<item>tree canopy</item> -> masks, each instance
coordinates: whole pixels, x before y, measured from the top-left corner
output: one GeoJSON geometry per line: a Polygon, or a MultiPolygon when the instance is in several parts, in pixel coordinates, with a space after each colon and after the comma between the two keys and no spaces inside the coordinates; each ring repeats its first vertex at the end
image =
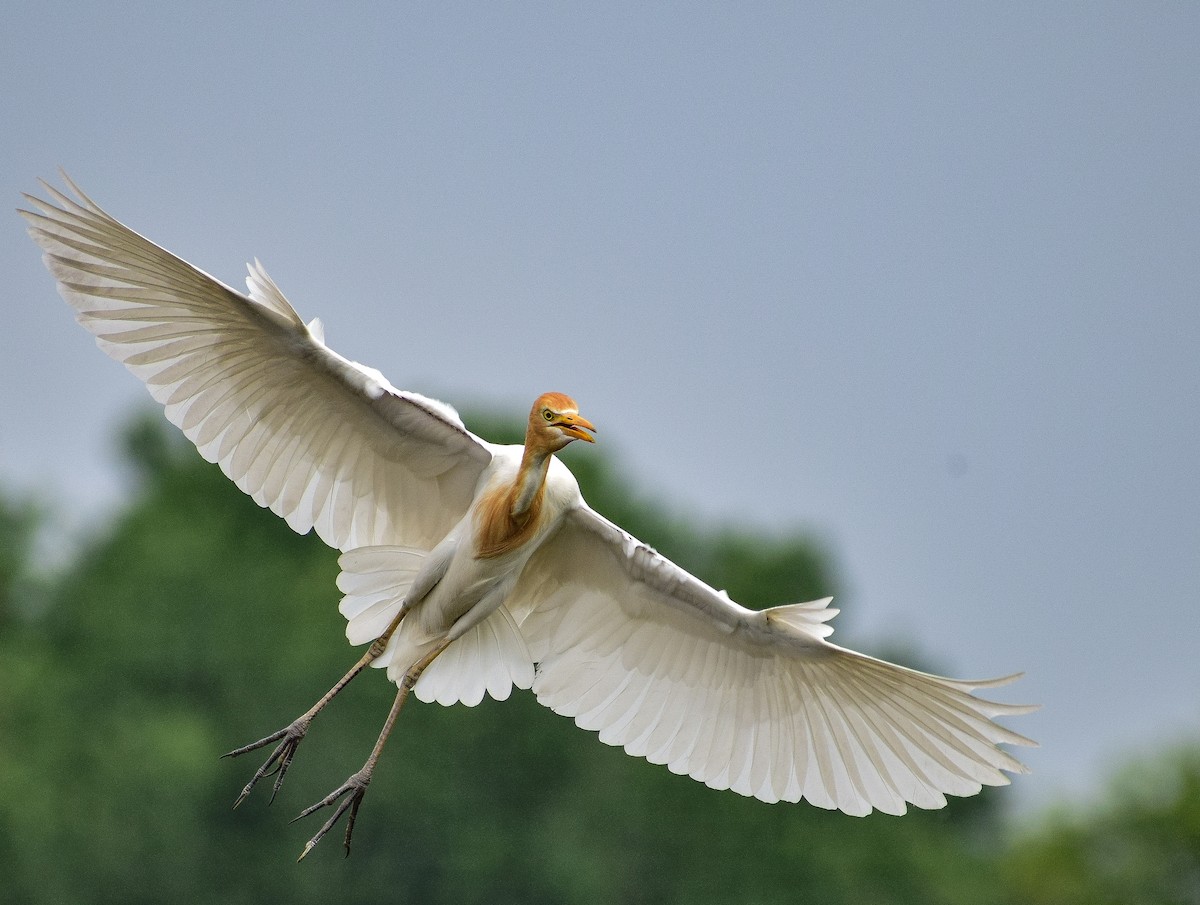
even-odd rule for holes
{"type": "MultiPolygon", "coordinates": [[[[954,801],[943,811],[854,818],[805,805],[769,805],[705,787],[604,745],[520,692],[505,702],[450,708],[413,703],[402,715],[360,814],[352,859],[343,861],[336,834],[301,865],[291,863],[316,827],[286,822],[361,765],[388,710],[394,690],[378,672],[362,676],[315,722],[273,807],[260,790],[235,812],[230,805],[260,759],[222,760],[219,755],[285,724],[306,708],[354,660],[336,604],[336,554],[313,536],[299,536],[244,496],[155,417],[137,419],[123,435],[133,474],[128,504],[58,573],[41,577],[34,565],[37,507],[0,496],[0,862],[0,899],[26,903],[329,902],[385,898],[426,903],[843,902],[1200,902],[1200,754],[1192,751],[1159,769],[1169,787],[1122,786],[1099,818],[1065,814],[1017,834],[1000,812],[996,793],[954,801]]],[[[590,503],[686,567],[751,606],[795,602],[836,592],[828,554],[808,537],[705,527],[624,492],[610,464],[592,450],[570,462],[590,503]]],[[[516,426],[473,421],[486,436],[512,440],[516,426]]]]}

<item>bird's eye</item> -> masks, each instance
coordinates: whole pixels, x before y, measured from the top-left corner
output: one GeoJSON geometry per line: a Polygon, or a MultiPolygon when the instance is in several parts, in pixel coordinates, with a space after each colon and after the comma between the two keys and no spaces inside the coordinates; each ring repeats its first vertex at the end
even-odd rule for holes
{"type": "Polygon", "coordinates": [[[546,421],[550,421],[553,420],[553,414],[551,410],[545,409],[543,412],[543,416],[546,421]]]}

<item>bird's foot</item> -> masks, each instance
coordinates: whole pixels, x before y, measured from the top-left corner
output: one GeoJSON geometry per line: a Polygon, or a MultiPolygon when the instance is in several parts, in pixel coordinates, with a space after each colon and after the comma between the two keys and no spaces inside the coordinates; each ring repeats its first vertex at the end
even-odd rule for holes
{"type": "Polygon", "coordinates": [[[288,726],[259,740],[229,752],[222,757],[237,757],[279,741],[278,745],[246,785],[234,803],[235,808],[239,806],[262,779],[268,776],[275,776],[270,802],[273,802],[282,785],[288,769],[299,745],[307,733],[310,722],[310,718],[302,717],[288,726]]]}
{"type": "Polygon", "coordinates": [[[335,811],[316,834],[306,844],[297,861],[302,860],[322,839],[345,813],[349,812],[344,839],[345,854],[349,857],[352,835],[358,810],[371,779],[372,770],[370,764],[348,778],[345,783],[321,800],[302,811],[292,822],[295,822],[321,809],[338,803],[335,811]]]}

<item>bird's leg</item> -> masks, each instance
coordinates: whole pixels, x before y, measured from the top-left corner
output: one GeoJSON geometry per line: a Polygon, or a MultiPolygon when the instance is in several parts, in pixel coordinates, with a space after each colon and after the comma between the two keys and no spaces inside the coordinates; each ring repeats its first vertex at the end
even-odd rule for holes
{"type": "Polygon", "coordinates": [[[343,844],[348,858],[352,835],[358,810],[372,777],[373,771],[398,716],[411,691],[426,668],[450,643],[449,639],[442,641],[432,650],[415,663],[406,673],[384,725],[371,753],[362,768],[348,778],[346,782],[324,798],[301,812],[292,822],[299,820],[321,809],[338,803],[335,811],[320,829],[306,844],[298,859],[302,860],[322,839],[345,813],[349,812],[343,844]]]}
{"type": "Polygon", "coordinates": [[[261,739],[227,753],[222,757],[237,757],[276,742],[280,742],[246,785],[234,803],[235,808],[239,806],[262,779],[269,776],[275,776],[270,802],[273,802],[281,787],[296,750],[308,731],[310,723],[329,702],[364,669],[383,653],[390,638],[411,607],[405,600],[396,616],[384,631],[345,675],[336,683],[307,711],[287,726],[261,739]]]}

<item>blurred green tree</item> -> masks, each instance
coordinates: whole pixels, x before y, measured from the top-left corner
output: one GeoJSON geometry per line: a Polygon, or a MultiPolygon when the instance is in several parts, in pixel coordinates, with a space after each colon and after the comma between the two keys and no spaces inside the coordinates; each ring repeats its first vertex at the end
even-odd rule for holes
{"type": "Polygon", "coordinates": [[[1005,859],[1004,874],[1014,905],[1175,905],[1200,905],[1200,744],[1193,743],[1132,762],[1114,780],[1103,801],[1053,811],[1019,838],[1005,859]]]}
{"type": "Polygon", "coordinates": [[[32,589],[31,559],[34,540],[41,520],[41,514],[37,506],[30,501],[11,500],[0,497],[0,633],[10,627],[24,609],[27,614],[31,607],[29,599],[32,589]]]}
{"type": "MultiPolygon", "coordinates": [[[[0,899],[29,903],[321,902],[391,897],[428,903],[785,902],[986,903],[1003,901],[995,856],[1003,828],[992,796],[952,803],[945,811],[853,818],[801,805],[770,806],[706,787],[603,745],[522,693],[470,709],[415,705],[405,710],[361,812],[352,861],[343,862],[334,838],[300,866],[290,864],[315,826],[289,826],[284,819],[324,795],[362,762],[390,705],[393,689],[375,673],[357,682],[313,725],[274,809],[257,793],[235,813],[229,805],[258,762],[221,760],[218,755],[282,725],[306,708],[353,659],[336,606],[336,555],[313,536],[296,536],[275,516],[256,507],[154,415],[136,420],[124,435],[133,477],[129,503],[54,583],[37,618],[6,619],[0,652],[0,899]]],[[[805,537],[704,530],[657,504],[627,495],[607,461],[590,449],[570,461],[591,504],[703,577],[753,605],[792,602],[833,593],[828,557],[805,537]]],[[[518,441],[520,424],[470,423],[484,436],[518,441]]],[[[23,575],[29,548],[14,544],[15,565],[0,575],[23,575]]]]}

